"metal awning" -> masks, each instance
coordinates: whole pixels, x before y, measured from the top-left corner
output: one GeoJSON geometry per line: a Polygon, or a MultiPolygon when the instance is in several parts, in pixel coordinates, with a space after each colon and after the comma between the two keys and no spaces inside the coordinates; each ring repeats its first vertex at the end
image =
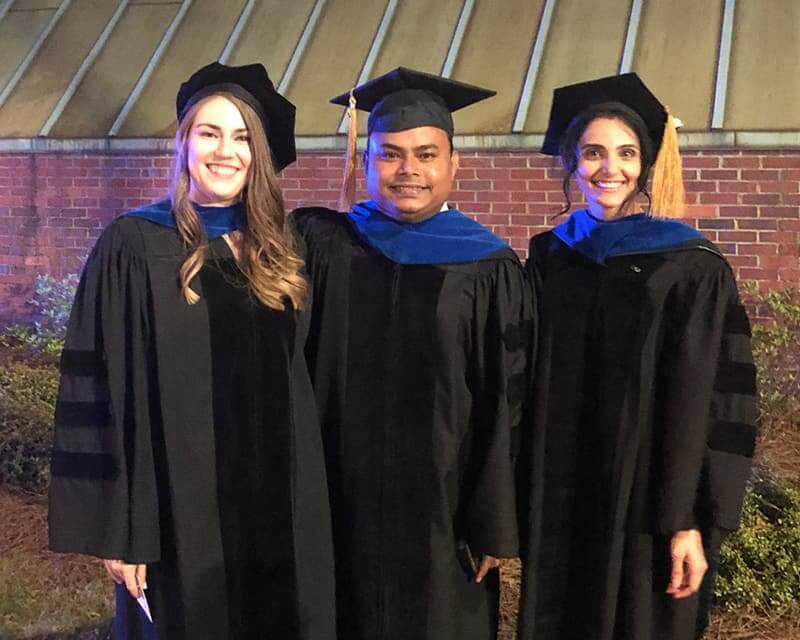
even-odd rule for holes
{"type": "Polygon", "coordinates": [[[297,125],[300,149],[328,149],[341,147],[342,109],[326,103],[330,97],[401,64],[496,89],[498,96],[454,115],[462,148],[531,148],[540,145],[553,87],[634,69],[684,123],[682,142],[689,146],[800,146],[800,3],[796,0],[455,0],[184,0],[0,0],[0,150],[159,149],[174,132],[174,96],[180,83],[195,69],[216,59],[233,65],[261,61],[281,91],[298,106],[297,125]]]}

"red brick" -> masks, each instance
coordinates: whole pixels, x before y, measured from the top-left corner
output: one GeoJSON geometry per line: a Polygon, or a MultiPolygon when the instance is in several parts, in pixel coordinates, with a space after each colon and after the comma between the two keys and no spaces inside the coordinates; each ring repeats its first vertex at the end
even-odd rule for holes
{"type": "Polygon", "coordinates": [[[722,217],[749,218],[755,218],[758,213],[758,208],[754,206],[730,206],[724,205],[719,207],[719,216],[722,217]]]}
{"type": "Polygon", "coordinates": [[[706,156],[682,155],[682,165],[686,168],[715,168],[720,166],[720,157],[706,156]]]}
{"type": "Polygon", "coordinates": [[[729,193],[699,193],[699,202],[703,204],[729,204],[733,205],[738,203],[738,195],[729,193]]]}
{"type": "Polygon", "coordinates": [[[738,181],[720,181],[718,184],[718,190],[721,192],[730,192],[743,194],[756,192],[757,187],[757,183],[746,181],[736,180],[738,181]]]}
{"type": "Polygon", "coordinates": [[[542,168],[536,168],[530,167],[523,169],[516,169],[512,168],[510,171],[510,178],[513,179],[540,180],[546,178],[546,170],[542,168]]]}
{"type": "Polygon", "coordinates": [[[704,169],[699,172],[701,180],[738,180],[739,176],[739,171],[735,169],[704,169]]]}
{"type": "Polygon", "coordinates": [[[756,255],[760,256],[771,255],[777,255],[778,251],[777,244],[761,244],[739,243],[739,254],[744,255],[756,255]]]}
{"type": "Polygon", "coordinates": [[[488,180],[457,180],[457,188],[460,190],[468,190],[479,191],[492,189],[492,182],[488,180]]]}
{"type": "Polygon", "coordinates": [[[739,242],[755,242],[759,240],[758,233],[754,231],[737,231],[721,230],[717,232],[717,236],[720,241],[739,242]]]}
{"type": "MultiPolygon", "coordinates": [[[[512,178],[512,171],[521,171],[523,173],[530,170],[524,169],[496,168],[477,168],[473,170],[476,178],[484,180],[507,180],[512,178]]],[[[458,177],[460,177],[462,169],[460,167],[459,170],[458,177]]]]}
{"type": "Polygon", "coordinates": [[[491,213],[505,213],[507,214],[520,213],[525,211],[525,205],[515,202],[493,202],[491,205],[491,213]]]}
{"type": "Polygon", "coordinates": [[[792,286],[796,287],[800,282],[800,269],[784,268],[780,268],[778,271],[778,276],[780,280],[788,282],[792,286]]]}
{"type": "Polygon", "coordinates": [[[759,258],[759,267],[766,269],[776,269],[784,267],[791,268],[798,268],[800,264],[797,256],[783,255],[761,255],[759,258]]]}
{"type": "Polygon", "coordinates": [[[703,219],[698,221],[698,229],[735,229],[735,223],[733,219],[728,219],[712,218],[710,219],[703,219]]]}
{"type": "Polygon", "coordinates": [[[758,259],[756,256],[749,256],[735,255],[737,256],[732,256],[728,259],[732,266],[737,267],[757,267],[758,259]]]}
{"type": "Polygon", "coordinates": [[[716,188],[716,184],[711,181],[705,181],[693,180],[693,181],[684,181],[684,187],[687,193],[706,192],[713,192],[716,188]]]}
{"type": "Polygon", "coordinates": [[[780,179],[780,172],[776,169],[757,169],[749,170],[743,169],[741,172],[741,180],[770,181],[774,181],[780,179]]]}
{"type": "Polygon", "coordinates": [[[560,165],[558,158],[542,155],[535,155],[528,158],[527,165],[529,167],[554,168],[560,165]]]}
{"type": "Polygon", "coordinates": [[[749,156],[736,156],[732,157],[722,157],[722,166],[726,168],[759,168],[761,165],[761,160],[759,157],[749,156]]]}
{"type": "Polygon", "coordinates": [[[496,191],[519,191],[524,190],[528,187],[524,180],[493,180],[491,184],[491,188],[496,191]]]}
{"type": "Polygon", "coordinates": [[[783,219],[778,222],[778,228],[782,231],[800,231],[800,219],[795,220],[789,219],[783,219]]]}
{"type": "Polygon", "coordinates": [[[739,272],[739,277],[741,280],[770,281],[776,281],[778,277],[778,273],[777,269],[753,268],[741,268],[739,272]]]}
{"type": "Polygon", "coordinates": [[[800,210],[796,207],[785,206],[781,207],[761,207],[759,210],[759,217],[793,218],[800,217],[800,210]]]}
{"type": "Polygon", "coordinates": [[[796,168],[800,169],[800,155],[793,155],[789,156],[765,156],[762,161],[762,167],[767,168],[796,168]]]}
{"type": "Polygon", "coordinates": [[[778,221],[773,219],[757,218],[759,219],[743,219],[737,221],[737,227],[741,229],[755,229],[759,230],[764,229],[773,230],[778,228],[778,221]]]}
{"type": "Polygon", "coordinates": [[[760,193],[754,194],[746,193],[741,196],[741,200],[743,204],[757,204],[776,205],[781,203],[781,195],[774,193],[760,193]]]}

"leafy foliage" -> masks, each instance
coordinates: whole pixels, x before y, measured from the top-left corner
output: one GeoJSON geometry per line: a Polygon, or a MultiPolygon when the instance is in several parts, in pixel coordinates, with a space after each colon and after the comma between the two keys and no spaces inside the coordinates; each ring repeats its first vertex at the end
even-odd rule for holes
{"type": "Polygon", "coordinates": [[[66,334],[67,326],[73,301],[80,278],[79,274],[70,274],[60,279],[55,278],[47,274],[41,274],[36,277],[34,294],[29,303],[34,309],[36,317],[34,321],[35,334],[44,340],[63,340],[66,334]]]}
{"type": "Polygon", "coordinates": [[[742,516],[742,526],[727,539],[721,550],[720,569],[715,591],[720,604],[730,609],[765,610],[800,601],[800,489],[771,480],[756,485],[746,496],[742,516]]]}
{"type": "Polygon", "coordinates": [[[748,283],[744,288],[744,300],[762,321],[753,324],[753,347],[758,373],[762,436],[784,429],[797,429],[800,425],[800,289],[772,290],[763,292],[753,283],[748,283]]]}
{"type": "Polygon", "coordinates": [[[58,382],[58,370],[53,366],[34,367],[22,362],[11,362],[0,368],[0,485],[8,483],[32,492],[42,492],[46,490],[49,474],[49,459],[52,440],[52,426],[58,382]]]}

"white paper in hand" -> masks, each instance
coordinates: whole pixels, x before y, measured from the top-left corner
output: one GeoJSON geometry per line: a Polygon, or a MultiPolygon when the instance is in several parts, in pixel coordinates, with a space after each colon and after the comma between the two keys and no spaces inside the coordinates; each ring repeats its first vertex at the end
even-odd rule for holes
{"type": "Polygon", "coordinates": [[[142,594],[136,598],[137,602],[144,612],[147,617],[148,621],[152,622],[152,618],[148,602],[144,591],[142,591],[142,594]]]}

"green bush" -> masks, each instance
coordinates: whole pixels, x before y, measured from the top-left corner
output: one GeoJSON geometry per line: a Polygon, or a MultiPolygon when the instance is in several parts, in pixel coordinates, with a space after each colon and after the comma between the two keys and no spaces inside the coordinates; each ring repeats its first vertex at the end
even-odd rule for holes
{"type": "Polygon", "coordinates": [[[65,336],[72,305],[80,278],[79,274],[69,274],[59,279],[47,274],[41,274],[36,277],[33,297],[28,304],[34,308],[36,317],[33,323],[36,335],[45,340],[52,339],[63,340],[65,336]]]}
{"type": "Polygon", "coordinates": [[[35,367],[23,362],[10,362],[0,368],[0,485],[7,483],[32,492],[44,492],[47,486],[49,471],[49,459],[52,442],[52,430],[54,410],[58,384],[58,370],[53,366],[41,366],[35,367]]]}
{"type": "Polygon", "coordinates": [[[764,611],[800,600],[800,489],[772,480],[758,482],[745,496],[741,527],[727,538],[721,550],[720,568],[715,590],[718,603],[729,609],[744,609],[754,611],[764,611]]]}
{"type": "Polygon", "coordinates": [[[744,288],[744,301],[763,321],[753,323],[753,347],[758,373],[759,400],[761,417],[760,424],[762,435],[768,436],[783,429],[797,429],[800,424],[800,289],[788,289],[781,291],[760,291],[755,283],[748,283],[744,288]]]}

